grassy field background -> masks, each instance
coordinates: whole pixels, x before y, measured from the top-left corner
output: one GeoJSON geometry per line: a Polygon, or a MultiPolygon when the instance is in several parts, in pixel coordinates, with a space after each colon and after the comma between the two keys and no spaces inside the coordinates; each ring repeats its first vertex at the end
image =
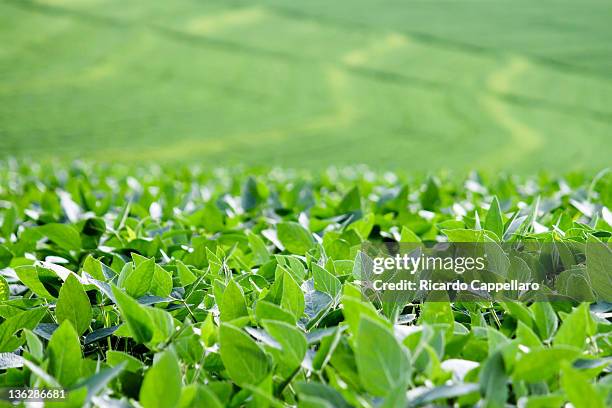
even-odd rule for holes
{"type": "Polygon", "coordinates": [[[577,168],[597,169],[610,164],[612,123],[612,1],[322,1],[236,1],[0,0],[0,156],[130,161],[197,162],[205,164],[274,164],[307,168],[334,164],[365,163],[374,167],[428,170],[443,167],[460,170],[471,168],[525,172],[547,169],[561,171],[577,168]]]}

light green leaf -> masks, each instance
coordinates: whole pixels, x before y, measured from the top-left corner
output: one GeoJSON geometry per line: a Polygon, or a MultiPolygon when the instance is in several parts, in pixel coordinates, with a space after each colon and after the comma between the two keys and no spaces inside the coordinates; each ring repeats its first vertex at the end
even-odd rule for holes
{"type": "Polygon", "coordinates": [[[131,270],[128,269],[125,278],[121,287],[125,289],[127,293],[134,298],[138,298],[148,293],[152,283],[155,271],[155,263],[153,259],[147,259],[131,270]]]}
{"type": "Polygon", "coordinates": [[[36,377],[41,381],[48,386],[52,387],[61,388],[61,384],[41,367],[26,359],[24,359],[23,362],[25,367],[27,367],[32,373],[36,377]]]}
{"type": "Polygon", "coordinates": [[[575,308],[563,321],[559,329],[553,339],[554,346],[561,345],[573,346],[581,349],[585,346],[586,339],[589,334],[589,327],[593,324],[589,309],[588,303],[582,303],[579,307],[575,308]]]}
{"type": "Polygon", "coordinates": [[[281,308],[291,313],[298,321],[302,316],[305,309],[304,293],[295,281],[291,274],[285,271],[283,278],[283,286],[281,302],[281,308]]]}
{"type": "Polygon", "coordinates": [[[408,351],[399,344],[391,331],[379,323],[367,317],[363,317],[360,322],[356,340],[355,356],[360,380],[364,388],[373,395],[383,397],[387,395],[390,391],[398,386],[406,386],[410,379],[411,371],[408,355],[408,351]]]}
{"type": "Polygon", "coordinates": [[[405,243],[421,243],[421,239],[410,229],[404,226],[402,226],[400,236],[400,242],[405,243]]]}
{"type": "Polygon", "coordinates": [[[122,317],[127,324],[134,339],[139,343],[146,343],[152,339],[155,330],[155,326],[145,306],[140,305],[137,301],[130,297],[117,287],[113,286],[112,291],[115,297],[122,317]]]}
{"type": "Polygon", "coordinates": [[[210,390],[208,386],[197,384],[190,384],[182,389],[179,405],[179,408],[206,407],[207,408],[223,408],[224,406],[214,392],[210,390]]]}
{"type": "Polygon", "coordinates": [[[177,357],[170,351],[164,351],[156,356],[155,362],[150,369],[146,372],[139,395],[140,404],[145,408],[164,408],[177,406],[181,395],[181,388],[182,384],[181,375],[181,371],[177,357]]]}
{"type": "Polygon", "coordinates": [[[230,321],[242,317],[248,316],[248,312],[244,295],[241,286],[231,279],[228,284],[223,294],[222,300],[219,305],[220,311],[220,317],[221,321],[230,321]]]}
{"type": "Polygon", "coordinates": [[[514,380],[533,382],[545,381],[559,372],[560,364],[564,361],[572,362],[580,355],[580,351],[576,348],[564,346],[557,346],[553,348],[544,348],[532,349],[529,353],[522,355],[520,359],[516,362],[512,376],[514,380]]]}
{"type": "Polygon", "coordinates": [[[503,236],[504,229],[504,225],[503,218],[500,206],[497,197],[494,197],[491,203],[485,219],[484,228],[494,233],[501,239],[503,236]]]}
{"type": "Polygon", "coordinates": [[[369,213],[362,218],[352,223],[348,226],[347,230],[352,230],[356,231],[359,236],[362,240],[367,240],[372,229],[375,221],[375,217],[373,213],[369,213]]]}
{"type": "Polygon", "coordinates": [[[337,208],[337,213],[342,214],[348,213],[357,212],[361,210],[361,199],[360,192],[358,186],[354,186],[350,191],[348,191],[339,204],[337,208]]]}
{"type": "Polygon", "coordinates": [[[15,272],[21,282],[29,288],[33,293],[42,298],[50,300],[55,300],[55,296],[51,295],[40,280],[39,273],[42,269],[37,266],[31,265],[24,265],[15,268],[15,272]]]}
{"type": "Polygon", "coordinates": [[[270,366],[269,361],[265,353],[251,337],[238,328],[227,323],[222,323],[219,329],[220,345],[220,352],[221,358],[230,378],[236,382],[240,386],[247,384],[256,385],[263,381],[270,372],[270,366]]]}
{"type": "Polygon", "coordinates": [[[605,408],[605,403],[602,397],[595,388],[589,381],[588,377],[572,367],[569,363],[563,363],[562,368],[561,384],[569,400],[572,404],[574,408],[605,408]]]}
{"type": "Polygon", "coordinates": [[[268,261],[270,257],[269,252],[264,242],[260,237],[253,233],[249,231],[246,232],[249,243],[251,249],[253,254],[253,258],[252,260],[255,265],[260,265],[268,261]]]}
{"type": "Polygon", "coordinates": [[[550,303],[546,302],[534,302],[530,308],[533,313],[536,326],[541,339],[543,340],[547,340],[556,332],[558,325],[558,319],[556,314],[550,303]]]}
{"type": "Polygon", "coordinates": [[[314,281],[314,286],[316,290],[327,293],[334,298],[340,293],[342,286],[340,280],[326,270],[315,263],[312,263],[312,270],[314,281]]]}
{"type": "Polygon", "coordinates": [[[454,325],[454,317],[450,303],[446,301],[427,301],[422,304],[421,309],[421,313],[419,319],[420,323],[436,324],[440,323],[447,324],[451,329],[454,325]]]}
{"type": "Polygon", "coordinates": [[[92,255],[88,255],[83,263],[82,269],[94,278],[101,281],[105,281],[106,278],[103,272],[103,268],[101,262],[93,257],[92,255]]]}
{"type": "Polygon", "coordinates": [[[0,275],[0,302],[8,300],[10,296],[10,289],[8,283],[4,277],[0,275]]]}
{"type": "Polygon", "coordinates": [[[425,188],[421,195],[420,199],[421,205],[424,210],[433,211],[436,207],[440,200],[440,197],[438,183],[433,177],[429,177],[426,183],[425,188]]]}
{"type": "Polygon", "coordinates": [[[387,323],[377,312],[371,303],[362,301],[358,298],[345,295],[342,298],[342,306],[343,304],[342,312],[352,334],[355,335],[357,334],[360,322],[364,315],[383,324],[387,323]]]}
{"type": "Polygon", "coordinates": [[[264,320],[262,323],[266,331],[281,345],[282,349],[281,357],[286,364],[291,367],[291,371],[300,366],[306,354],[307,348],[307,343],[306,338],[303,333],[294,326],[283,322],[270,320],[264,320]]]}
{"type": "Polygon", "coordinates": [[[71,324],[67,319],[55,330],[49,342],[47,349],[47,354],[49,358],[49,373],[55,377],[63,386],[71,386],[80,378],[81,372],[81,363],[82,359],[81,352],[81,347],[77,333],[71,324]]]}
{"type": "Polygon", "coordinates": [[[159,265],[156,264],[154,269],[153,280],[151,284],[150,290],[153,295],[163,297],[168,297],[172,290],[173,286],[172,277],[171,273],[167,271],[159,265]]]}
{"type": "Polygon", "coordinates": [[[83,387],[87,389],[87,395],[85,400],[88,402],[99,393],[115,378],[120,375],[127,363],[123,362],[112,368],[103,368],[98,372],[74,386],[74,388],[79,388],[83,387]]]}
{"type": "Polygon", "coordinates": [[[589,277],[591,286],[599,300],[609,301],[612,297],[612,252],[609,244],[604,244],[591,235],[586,243],[586,255],[587,273],[589,277]]]}
{"type": "Polygon", "coordinates": [[[79,281],[74,276],[70,275],[61,287],[56,307],[56,315],[58,324],[68,320],[76,331],[78,335],[82,335],[86,331],[90,324],[92,317],[92,308],[88,297],[79,281]]]}
{"type": "Polygon", "coordinates": [[[0,326],[0,352],[12,352],[23,343],[23,339],[19,338],[15,334],[22,329],[26,329],[30,330],[34,329],[46,313],[46,309],[42,308],[33,309],[20,312],[4,320],[0,326]]]}
{"type": "Polygon", "coordinates": [[[282,243],[286,250],[294,254],[303,255],[313,246],[314,240],[310,232],[303,228],[300,224],[293,222],[282,222],[277,225],[277,235],[280,242],[282,243]]]}
{"type": "Polygon", "coordinates": [[[273,303],[263,300],[259,300],[256,305],[255,310],[255,315],[258,321],[261,321],[265,319],[278,321],[282,321],[295,326],[296,320],[295,316],[273,303]]]}
{"type": "Polygon", "coordinates": [[[487,359],[483,364],[480,373],[480,389],[482,394],[486,396],[485,407],[504,407],[508,396],[508,392],[506,384],[508,377],[506,374],[504,360],[501,351],[497,351],[487,358],[487,359]]]}
{"type": "Polygon", "coordinates": [[[531,348],[536,347],[541,347],[542,345],[540,340],[530,327],[525,324],[521,321],[519,321],[517,326],[516,337],[519,340],[520,344],[524,345],[531,348]]]}
{"type": "Polygon", "coordinates": [[[107,359],[107,363],[112,367],[125,363],[124,369],[131,372],[137,372],[145,366],[141,361],[130,355],[126,353],[120,351],[112,350],[108,350],[106,354],[107,359]]]}
{"type": "Polygon", "coordinates": [[[4,245],[0,245],[0,269],[3,269],[9,266],[13,257],[13,255],[11,251],[4,245]]]}
{"type": "Polygon", "coordinates": [[[438,386],[423,392],[411,401],[410,407],[417,407],[426,405],[436,401],[444,400],[461,396],[472,394],[478,392],[479,388],[479,384],[467,383],[460,383],[456,384],[438,386]]]}
{"type": "Polygon", "coordinates": [[[189,285],[196,281],[196,277],[191,271],[183,262],[179,261],[176,262],[178,275],[182,286],[184,287],[189,285]]]}
{"type": "Polygon", "coordinates": [[[25,334],[27,346],[29,353],[38,361],[42,361],[43,357],[44,357],[43,346],[42,342],[37,335],[30,330],[26,329],[22,332],[25,334]]]}
{"type": "Polygon", "coordinates": [[[73,250],[77,251],[81,249],[82,245],[79,232],[71,225],[55,223],[50,223],[38,227],[38,231],[61,248],[69,251],[73,250]]]}

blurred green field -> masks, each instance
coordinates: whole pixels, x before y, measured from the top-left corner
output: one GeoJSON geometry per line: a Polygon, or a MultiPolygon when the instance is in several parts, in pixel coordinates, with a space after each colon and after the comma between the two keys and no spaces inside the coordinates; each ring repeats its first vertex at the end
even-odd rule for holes
{"type": "Polygon", "coordinates": [[[0,157],[83,158],[105,161],[197,162],[217,165],[260,164],[310,168],[323,165],[365,163],[377,168],[428,169],[447,168],[461,170],[472,168],[526,172],[540,170],[597,169],[609,165],[612,154],[612,9],[611,1],[332,1],[236,1],[0,0],[0,157]]]}

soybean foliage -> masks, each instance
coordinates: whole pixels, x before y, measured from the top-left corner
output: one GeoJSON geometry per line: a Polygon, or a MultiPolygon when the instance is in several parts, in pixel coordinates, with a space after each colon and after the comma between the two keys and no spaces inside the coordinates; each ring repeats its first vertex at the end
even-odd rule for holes
{"type": "MultiPolygon", "coordinates": [[[[408,407],[455,404],[462,406],[559,406],[569,401],[576,407],[610,407],[611,305],[607,303],[538,302],[406,303],[393,313],[361,296],[356,261],[363,242],[435,242],[475,240],[484,233],[502,242],[611,242],[612,177],[605,171],[596,175],[574,174],[525,178],[471,174],[464,178],[439,175],[421,179],[398,173],[378,174],[359,167],[305,174],[289,171],[202,170],[183,167],[94,167],[82,164],[41,167],[32,162],[8,163],[0,168],[0,368],[0,383],[6,387],[61,387],[68,390],[68,399],[48,406],[239,407],[408,407]]],[[[604,277],[610,274],[612,254],[604,248],[598,256],[604,277]]],[[[577,272],[576,284],[588,291],[596,284],[577,272]]]]}

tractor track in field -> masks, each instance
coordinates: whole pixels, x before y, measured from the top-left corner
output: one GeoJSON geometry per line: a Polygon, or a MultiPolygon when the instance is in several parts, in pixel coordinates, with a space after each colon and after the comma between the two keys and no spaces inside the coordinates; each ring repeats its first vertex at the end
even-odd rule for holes
{"type": "MultiPolygon", "coordinates": [[[[540,149],[544,143],[542,135],[528,124],[517,118],[508,111],[506,103],[485,93],[480,97],[480,102],[485,111],[489,113],[493,120],[506,130],[510,136],[511,140],[500,149],[499,154],[492,155],[495,157],[507,157],[508,152],[512,152],[512,160],[516,161],[532,154],[540,149]]],[[[506,64],[499,69],[490,73],[486,80],[487,89],[492,90],[503,94],[507,92],[511,89],[513,83],[528,69],[529,65],[528,61],[522,58],[514,57],[506,64]]]]}
{"type": "MultiPolygon", "coordinates": [[[[361,64],[353,64],[346,61],[328,61],[304,56],[294,53],[257,46],[209,35],[200,35],[163,25],[99,15],[67,7],[44,4],[31,0],[5,0],[5,3],[33,12],[44,14],[53,17],[66,17],[90,24],[117,29],[143,28],[151,31],[170,41],[201,48],[214,48],[232,53],[240,53],[261,58],[271,58],[288,63],[329,65],[353,75],[379,82],[393,83],[401,86],[414,87],[439,91],[450,89],[461,91],[470,90],[463,86],[444,81],[438,81],[388,70],[369,67],[361,64]]],[[[512,93],[509,89],[502,92],[487,88],[486,92],[489,98],[498,100],[493,104],[503,102],[509,104],[560,113],[565,115],[581,117],[601,122],[612,123],[612,112],[601,111],[574,105],[551,101],[540,98],[512,93]]],[[[277,6],[266,6],[265,10],[291,19],[312,21],[322,24],[330,24],[350,30],[367,30],[371,32],[378,32],[370,25],[300,12],[292,8],[277,6]]],[[[498,58],[501,53],[482,47],[461,43],[427,34],[401,31],[391,35],[408,36],[413,40],[435,47],[441,47],[498,58]]],[[[596,77],[601,80],[606,80],[600,76],[596,77]]],[[[529,61],[535,60],[530,56],[529,61]]]]}

